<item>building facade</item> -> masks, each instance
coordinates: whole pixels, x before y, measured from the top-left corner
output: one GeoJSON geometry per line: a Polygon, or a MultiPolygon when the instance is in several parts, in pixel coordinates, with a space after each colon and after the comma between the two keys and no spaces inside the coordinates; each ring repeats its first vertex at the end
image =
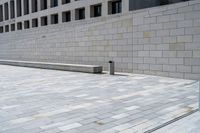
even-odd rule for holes
{"type": "Polygon", "coordinates": [[[0,59],[5,60],[20,60],[50,62],[68,63],[83,64],[94,64],[103,65],[106,71],[108,61],[113,59],[116,63],[116,67],[117,71],[149,74],[173,77],[196,79],[200,79],[200,0],[110,0],[0,0],[0,59]]]}

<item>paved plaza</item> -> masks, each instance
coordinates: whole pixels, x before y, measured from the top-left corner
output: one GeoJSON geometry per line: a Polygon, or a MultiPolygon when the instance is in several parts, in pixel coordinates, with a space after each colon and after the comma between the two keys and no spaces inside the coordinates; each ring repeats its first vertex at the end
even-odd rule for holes
{"type": "Polygon", "coordinates": [[[139,133],[149,131],[181,116],[189,113],[197,109],[198,105],[198,82],[191,80],[176,79],[153,76],[130,74],[120,74],[112,76],[105,74],[92,74],[71,72],[39,69],[0,65],[0,133],[133,133],[137,132],[139,133]]]}

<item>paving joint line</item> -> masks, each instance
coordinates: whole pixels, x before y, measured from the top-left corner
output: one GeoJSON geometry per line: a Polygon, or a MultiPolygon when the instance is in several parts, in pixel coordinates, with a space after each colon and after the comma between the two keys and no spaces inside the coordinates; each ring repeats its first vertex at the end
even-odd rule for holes
{"type": "Polygon", "coordinates": [[[169,121],[158,126],[154,128],[144,132],[145,133],[151,133],[162,128],[167,126],[182,119],[191,115],[199,111],[200,110],[196,109],[188,113],[182,115],[169,121]]]}

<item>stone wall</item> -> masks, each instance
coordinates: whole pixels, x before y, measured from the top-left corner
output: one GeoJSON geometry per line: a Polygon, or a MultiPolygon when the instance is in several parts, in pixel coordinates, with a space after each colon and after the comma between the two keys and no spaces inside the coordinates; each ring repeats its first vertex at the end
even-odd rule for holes
{"type": "Polygon", "coordinates": [[[113,59],[116,63],[116,70],[122,72],[128,72],[149,74],[190,79],[200,79],[200,0],[193,0],[195,1],[184,2],[171,5],[150,8],[117,15],[95,18],[87,20],[75,21],[68,23],[64,23],[56,25],[51,25],[44,27],[30,29],[0,34],[0,59],[15,60],[21,60],[65,63],[86,64],[92,64],[103,65],[107,71],[107,62],[113,59]]]}

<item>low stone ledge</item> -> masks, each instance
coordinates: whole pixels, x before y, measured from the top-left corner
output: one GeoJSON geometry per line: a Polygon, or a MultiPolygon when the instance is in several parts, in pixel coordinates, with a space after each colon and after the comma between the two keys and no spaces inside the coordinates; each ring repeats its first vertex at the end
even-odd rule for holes
{"type": "Polygon", "coordinates": [[[21,61],[7,60],[0,60],[0,64],[5,65],[11,65],[15,66],[30,67],[36,68],[49,69],[57,70],[70,71],[78,72],[93,73],[102,73],[103,69],[103,67],[98,65],[89,65],[75,64],[71,64],[55,63],[38,62],[21,61]]]}

